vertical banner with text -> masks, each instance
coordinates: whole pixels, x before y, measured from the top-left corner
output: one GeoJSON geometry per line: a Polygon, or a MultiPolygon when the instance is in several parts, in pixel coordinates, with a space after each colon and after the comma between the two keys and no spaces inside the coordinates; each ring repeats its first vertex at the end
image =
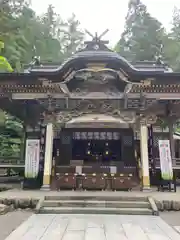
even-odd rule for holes
{"type": "Polygon", "coordinates": [[[26,142],[25,163],[25,177],[28,178],[36,178],[38,175],[39,169],[39,165],[40,147],[40,141],[37,139],[27,139],[26,142]]]}
{"type": "Polygon", "coordinates": [[[159,140],[159,149],[160,161],[161,175],[164,180],[172,180],[173,178],[173,174],[172,161],[170,148],[170,144],[169,140],[159,140]]]}

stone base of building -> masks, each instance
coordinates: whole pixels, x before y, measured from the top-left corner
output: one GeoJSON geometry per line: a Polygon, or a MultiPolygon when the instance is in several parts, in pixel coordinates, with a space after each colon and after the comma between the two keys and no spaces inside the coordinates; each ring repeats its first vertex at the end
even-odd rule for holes
{"type": "Polygon", "coordinates": [[[42,185],[41,189],[40,190],[46,191],[50,191],[51,190],[50,185],[42,185]]]}
{"type": "Polygon", "coordinates": [[[148,187],[142,187],[142,191],[145,192],[152,192],[152,188],[150,186],[148,187]]]}
{"type": "Polygon", "coordinates": [[[22,188],[25,189],[39,189],[40,187],[40,182],[38,178],[24,178],[23,182],[22,183],[22,188]]]}

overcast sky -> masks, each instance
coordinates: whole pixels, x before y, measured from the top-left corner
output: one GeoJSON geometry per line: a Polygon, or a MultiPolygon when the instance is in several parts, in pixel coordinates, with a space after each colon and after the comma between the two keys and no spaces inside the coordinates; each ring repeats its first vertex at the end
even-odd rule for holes
{"type": "MultiPolygon", "coordinates": [[[[33,7],[37,13],[41,13],[45,11],[48,5],[51,4],[55,6],[57,12],[65,19],[69,17],[74,12],[81,24],[82,29],[86,28],[92,33],[96,32],[101,33],[107,28],[111,31],[106,35],[106,40],[110,40],[110,45],[114,45],[119,39],[124,27],[124,22],[127,11],[128,0],[31,0],[33,7]]],[[[168,28],[170,28],[171,19],[174,6],[180,7],[180,0],[142,0],[142,2],[146,4],[150,13],[164,24],[168,28]]]]}

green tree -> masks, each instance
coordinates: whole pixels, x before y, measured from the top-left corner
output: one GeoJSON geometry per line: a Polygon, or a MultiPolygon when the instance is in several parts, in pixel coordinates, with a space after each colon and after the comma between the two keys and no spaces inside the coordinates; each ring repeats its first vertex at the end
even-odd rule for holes
{"type": "Polygon", "coordinates": [[[166,60],[170,65],[173,69],[175,71],[180,71],[180,32],[180,9],[176,8],[175,8],[173,13],[172,20],[172,27],[170,32],[164,39],[164,55],[166,60]]]}
{"type": "Polygon", "coordinates": [[[74,16],[65,22],[61,19],[60,15],[56,13],[53,6],[49,5],[46,12],[43,15],[39,16],[31,9],[29,4],[24,0],[9,0],[0,2],[0,40],[4,42],[5,46],[3,54],[13,66],[18,71],[21,65],[29,63],[34,55],[37,55],[41,57],[41,61],[49,61],[62,62],[68,55],[72,53],[83,39],[82,34],[79,30],[79,23],[74,16]]]}
{"type": "Polygon", "coordinates": [[[156,55],[160,54],[162,43],[162,39],[165,34],[164,28],[163,28],[161,23],[156,19],[151,16],[147,10],[147,7],[139,0],[130,0],[128,6],[128,12],[126,18],[125,29],[121,36],[121,38],[114,49],[127,59],[132,61],[145,60],[154,60],[156,55]]]}
{"type": "MultiPolygon", "coordinates": [[[[0,56],[0,72],[13,72],[13,70],[11,66],[7,60],[4,56],[0,56]]],[[[2,41],[0,41],[0,53],[3,51],[4,47],[4,42],[2,41]]]]}
{"type": "Polygon", "coordinates": [[[0,32],[0,40],[4,42],[5,46],[3,54],[14,67],[15,67],[17,62],[20,62],[22,57],[25,52],[26,47],[28,43],[28,42],[23,33],[23,29],[20,28],[19,23],[19,17],[20,19],[22,9],[26,6],[26,1],[19,1],[21,0],[13,1],[8,0],[6,1],[1,1],[0,4],[0,27],[1,25],[0,32]]]}
{"type": "Polygon", "coordinates": [[[21,147],[23,142],[23,135],[24,137],[23,130],[23,126],[21,121],[14,117],[6,113],[1,110],[0,113],[0,157],[6,158],[7,157],[20,158],[21,147]]]}
{"type": "MultiPolygon", "coordinates": [[[[34,45],[36,49],[36,54],[40,56],[42,61],[61,61],[63,57],[62,55],[61,48],[61,43],[57,37],[56,32],[58,31],[57,29],[61,28],[61,24],[58,20],[58,15],[55,11],[53,6],[49,5],[47,10],[46,13],[39,17],[38,16],[38,21],[42,30],[42,32],[38,34],[38,32],[35,36],[35,43],[34,45]]],[[[39,31],[38,29],[37,27],[37,31],[39,31]]]]}
{"type": "MultiPolygon", "coordinates": [[[[35,55],[41,57],[41,61],[61,62],[75,51],[82,42],[84,35],[79,29],[79,22],[74,15],[65,22],[62,20],[60,14],[56,13],[53,6],[49,5],[46,12],[39,16],[30,8],[30,1],[22,0],[8,0],[4,1],[0,1],[0,52],[2,56],[3,64],[3,68],[5,63],[6,67],[9,67],[8,60],[16,71],[22,71],[23,65],[29,63],[35,55]],[[8,61],[4,62],[7,58],[8,61]]],[[[0,155],[4,157],[15,156],[19,156],[21,145],[23,141],[24,132],[23,123],[16,118],[0,110],[0,155]]],[[[14,114],[20,118],[23,118],[23,114],[20,109],[16,108],[14,114]]],[[[29,123],[33,121],[32,117],[28,117],[29,123]]],[[[1,61],[0,63],[0,69],[1,67],[1,61]]]]}
{"type": "Polygon", "coordinates": [[[73,14],[67,21],[64,26],[64,30],[63,31],[64,35],[62,40],[64,44],[63,49],[63,53],[64,53],[66,58],[70,56],[78,50],[78,48],[82,46],[83,41],[84,37],[84,33],[80,30],[80,23],[76,18],[75,14],[73,14]]]}
{"type": "MultiPolygon", "coordinates": [[[[18,66],[29,63],[34,55],[38,55],[41,56],[42,61],[57,61],[61,62],[66,57],[62,49],[64,43],[64,26],[67,30],[67,25],[62,20],[60,16],[54,10],[52,5],[49,6],[45,14],[39,16],[31,9],[29,4],[24,0],[9,0],[5,1],[0,1],[0,47],[3,63],[3,70],[4,68],[4,62],[7,66],[6,57],[16,70],[21,70],[18,66]]],[[[7,114],[0,110],[0,148],[1,156],[17,156],[19,153],[24,131],[23,127],[23,123],[16,118],[7,114]]],[[[67,32],[68,36],[75,33],[76,29],[70,32],[72,33],[67,32]]]]}

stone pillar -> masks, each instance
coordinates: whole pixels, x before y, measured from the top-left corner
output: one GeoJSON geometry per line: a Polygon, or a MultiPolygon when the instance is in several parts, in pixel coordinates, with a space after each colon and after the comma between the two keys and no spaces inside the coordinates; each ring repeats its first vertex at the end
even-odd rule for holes
{"type": "Polygon", "coordinates": [[[150,190],[150,185],[149,168],[148,150],[148,132],[147,125],[145,123],[141,123],[140,126],[140,144],[141,158],[142,176],[142,190],[150,190]]]}
{"type": "Polygon", "coordinates": [[[52,165],[52,161],[53,143],[53,125],[52,123],[48,123],[46,129],[46,136],[45,149],[44,166],[43,184],[42,189],[45,190],[49,190],[50,188],[51,175],[52,165]]]}

